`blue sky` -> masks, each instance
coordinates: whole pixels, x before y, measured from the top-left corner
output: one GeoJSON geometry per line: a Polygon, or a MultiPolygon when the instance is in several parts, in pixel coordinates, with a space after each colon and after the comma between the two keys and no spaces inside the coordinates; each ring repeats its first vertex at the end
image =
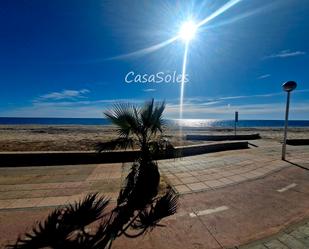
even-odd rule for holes
{"type": "Polygon", "coordinates": [[[126,0],[94,0],[90,1],[68,0],[31,0],[17,1],[5,0],[0,2],[0,117],[103,117],[102,112],[118,101],[141,103],[153,97],[157,100],[167,100],[166,118],[175,118],[179,116],[180,83],[126,83],[125,78],[128,73],[152,75],[161,72],[168,74],[181,74],[185,43],[178,39],[168,44],[164,42],[178,35],[179,28],[183,22],[190,19],[198,23],[229,4],[234,4],[199,28],[196,35],[189,45],[187,72],[189,82],[185,83],[184,106],[184,118],[207,118],[232,119],[234,111],[239,111],[241,119],[284,119],[285,96],[280,85],[287,80],[295,80],[298,84],[297,90],[292,94],[291,119],[309,119],[309,34],[309,7],[308,0],[216,0],[156,1],[126,0]]]}

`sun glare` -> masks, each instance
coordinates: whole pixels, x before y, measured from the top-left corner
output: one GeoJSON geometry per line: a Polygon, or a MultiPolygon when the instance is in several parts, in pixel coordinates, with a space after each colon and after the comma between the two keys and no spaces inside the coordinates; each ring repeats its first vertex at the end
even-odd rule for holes
{"type": "Polygon", "coordinates": [[[188,21],[184,23],[183,23],[180,29],[179,34],[180,38],[185,41],[187,42],[193,39],[195,35],[197,29],[197,25],[192,21],[188,21]]]}

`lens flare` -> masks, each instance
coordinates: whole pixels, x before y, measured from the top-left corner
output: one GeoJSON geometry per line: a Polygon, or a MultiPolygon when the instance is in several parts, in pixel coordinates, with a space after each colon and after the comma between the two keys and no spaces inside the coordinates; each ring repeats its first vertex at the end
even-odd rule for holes
{"type": "MultiPolygon", "coordinates": [[[[183,118],[183,109],[184,91],[185,83],[186,73],[187,61],[189,45],[189,44],[188,40],[185,44],[185,48],[183,60],[182,69],[182,76],[180,90],[180,94],[179,111],[179,120],[181,121],[183,118]]],[[[179,129],[179,136],[181,139],[182,135],[182,127],[180,124],[179,129]]]]}
{"type": "Polygon", "coordinates": [[[186,42],[187,42],[193,39],[197,30],[197,25],[192,21],[188,21],[184,23],[183,23],[180,29],[179,33],[179,37],[186,42]]]}

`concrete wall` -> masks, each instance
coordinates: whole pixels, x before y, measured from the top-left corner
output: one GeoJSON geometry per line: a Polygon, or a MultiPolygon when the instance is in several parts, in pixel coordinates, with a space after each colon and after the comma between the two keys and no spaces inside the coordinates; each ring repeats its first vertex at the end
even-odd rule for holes
{"type": "Polygon", "coordinates": [[[186,138],[188,140],[192,140],[209,141],[217,141],[236,140],[252,140],[259,139],[261,138],[259,134],[250,134],[248,135],[209,135],[187,135],[186,138]]]}
{"type": "MultiPolygon", "coordinates": [[[[93,164],[104,163],[133,162],[140,152],[135,150],[136,151],[115,151],[98,153],[96,152],[25,152],[4,152],[0,153],[0,167],[28,166],[61,165],[93,164]]],[[[204,145],[197,145],[181,147],[176,147],[174,151],[170,151],[159,157],[156,159],[162,159],[171,158],[179,156],[188,156],[206,153],[228,150],[243,149],[248,148],[248,142],[230,142],[228,143],[224,143],[204,145]]]]}
{"type": "Polygon", "coordinates": [[[287,139],[286,143],[289,145],[295,145],[293,146],[302,145],[309,145],[309,139],[287,139]]]}

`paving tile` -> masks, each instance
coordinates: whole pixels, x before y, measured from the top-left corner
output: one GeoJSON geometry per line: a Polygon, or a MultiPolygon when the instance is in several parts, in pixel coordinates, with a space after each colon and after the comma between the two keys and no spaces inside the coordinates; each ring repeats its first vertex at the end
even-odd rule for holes
{"type": "Polygon", "coordinates": [[[243,173],[240,175],[248,179],[256,178],[257,177],[256,174],[252,174],[251,172],[247,172],[243,173]]]}
{"type": "Polygon", "coordinates": [[[225,184],[229,184],[236,183],[232,180],[227,178],[220,178],[220,182],[223,182],[225,184]]]}
{"type": "Polygon", "coordinates": [[[309,248],[309,237],[300,237],[302,238],[298,238],[296,239],[307,247],[305,248],[309,248]]]}
{"type": "Polygon", "coordinates": [[[12,200],[0,200],[0,209],[5,209],[9,208],[14,201],[15,200],[10,199],[12,200]]]}
{"type": "Polygon", "coordinates": [[[176,175],[172,174],[164,174],[164,176],[171,180],[172,179],[178,179],[176,175]]]}
{"type": "Polygon", "coordinates": [[[211,179],[213,179],[213,174],[201,174],[198,176],[196,176],[196,178],[204,180],[211,179]]]}
{"type": "Polygon", "coordinates": [[[222,186],[226,185],[222,182],[215,180],[209,180],[211,181],[206,181],[203,183],[212,188],[213,188],[221,186],[222,186]]]}
{"type": "Polygon", "coordinates": [[[278,240],[276,239],[269,241],[263,244],[269,249],[290,249],[278,240]]]}
{"type": "Polygon", "coordinates": [[[185,184],[198,182],[200,181],[196,178],[191,176],[191,177],[180,178],[180,181],[185,184]]]}
{"type": "Polygon", "coordinates": [[[269,173],[270,171],[267,169],[262,168],[260,169],[255,170],[260,173],[262,174],[260,175],[265,175],[269,173]]]}
{"type": "Polygon", "coordinates": [[[174,186],[174,187],[179,194],[182,194],[191,192],[191,190],[185,185],[176,185],[178,186],[174,186]]]}
{"type": "Polygon", "coordinates": [[[206,184],[199,182],[200,183],[195,183],[187,184],[188,187],[193,191],[198,191],[205,190],[209,188],[206,184]]]}
{"type": "Polygon", "coordinates": [[[268,249],[266,246],[262,245],[254,245],[252,246],[247,246],[239,247],[242,249],[268,249]]]}
{"type": "Polygon", "coordinates": [[[1,194],[1,199],[18,199],[37,198],[51,196],[71,195],[75,194],[79,192],[80,192],[79,189],[70,188],[64,189],[59,188],[57,189],[41,189],[37,190],[17,191],[9,191],[2,193],[1,194]]]}
{"type": "Polygon", "coordinates": [[[308,249],[309,248],[300,241],[296,239],[290,235],[286,234],[281,235],[283,236],[278,237],[279,242],[280,241],[290,248],[304,249],[308,249]]]}
{"type": "Polygon", "coordinates": [[[175,179],[168,179],[171,184],[174,185],[178,185],[183,183],[177,178],[173,178],[175,179]]]}
{"type": "MultiPolygon", "coordinates": [[[[255,177],[260,177],[264,175],[266,175],[262,173],[255,170],[249,172],[253,175],[255,175],[255,177]]],[[[272,171],[268,171],[266,174],[271,172],[272,171]]]]}
{"type": "Polygon", "coordinates": [[[179,178],[181,178],[191,177],[193,176],[189,173],[188,172],[184,173],[179,173],[175,175],[179,178]]]}
{"type": "Polygon", "coordinates": [[[293,229],[294,230],[292,230],[287,233],[297,239],[303,238],[306,237],[306,234],[302,233],[298,231],[293,229]]]}
{"type": "Polygon", "coordinates": [[[223,172],[221,173],[222,177],[227,177],[233,175],[233,173],[228,171],[223,172]]]}
{"type": "Polygon", "coordinates": [[[73,203],[77,202],[81,200],[85,197],[85,194],[81,194],[83,193],[80,194],[71,196],[68,196],[64,203],[65,204],[73,203]]]}
{"type": "Polygon", "coordinates": [[[304,234],[309,237],[309,225],[305,226],[302,226],[297,229],[297,231],[298,231],[304,234]]]}
{"type": "Polygon", "coordinates": [[[27,198],[25,199],[14,199],[12,203],[10,204],[8,208],[12,209],[17,208],[23,208],[34,207],[38,205],[44,198],[27,198]]]}
{"type": "Polygon", "coordinates": [[[234,182],[238,182],[242,181],[247,180],[247,178],[241,175],[233,175],[235,176],[231,176],[227,177],[228,179],[234,181],[234,182]]]}
{"type": "Polygon", "coordinates": [[[68,201],[68,197],[64,197],[63,196],[59,197],[50,197],[42,198],[35,206],[39,207],[50,206],[54,206],[63,205],[67,203],[68,201]]]}
{"type": "Polygon", "coordinates": [[[199,176],[203,173],[200,171],[192,171],[190,172],[192,176],[199,176]]]}

